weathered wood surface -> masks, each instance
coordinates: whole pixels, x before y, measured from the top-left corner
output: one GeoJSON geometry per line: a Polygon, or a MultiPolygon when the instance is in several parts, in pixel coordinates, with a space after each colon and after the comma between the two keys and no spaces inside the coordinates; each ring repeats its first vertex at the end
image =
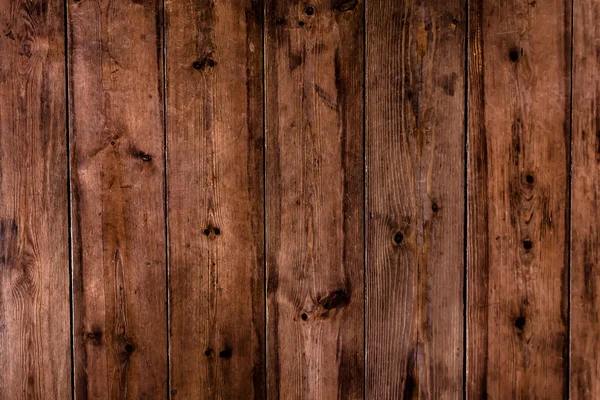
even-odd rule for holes
{"type": "Polygon", "coordinates": [[[263,126],[262,18],[263,10],[261,0],[240,0],[217,2],[202,0],[186,2],[166,0],[167,117],[169,252],[171,396],[175,399],[265,398],[264,275],[263,126]]]}
{"type": "Polygon", "coordinates": [[[509,1],[501,3],[480,0],[469,4],[469,105],[468,214],[467,395],[471,398],[559,398],[567,395],[568,369],[568,256],[570,109],[571,1],[509,1]]]}
{"type": "Polygon", "coordinates": [[[585,399],[600,398],[600,364],[599,360],[600,348],[600,300],[598,288],[600,281],[600,217],[598,198],[600,191],[600,60],[598,56],[598,42],[600,38],[600,2],[592,0],[578,0],[574,2],[573,17],[572,128],[571,255],[571,319],[570,330],[571,372],[570,391],[571,399],[585,399]]]}
{"type": "Polygon", "coordinates": [[[363,281],[364,265],[363,232],[364,201],[363,132],[363,22],[364,2],[318,0],[309,4],[291,0],[268,0],[266,4],[265,36],[266,186],[268,398],[360,399],[364,393],[363,281]]]}
{"type": "Polygon", "coordinates": [[[167,394],[166,269],[165,247],[163,89],[161,2],[157,0],[124,2],[83,0],[68,2],[70,119],[73,261],[73,300],[74,390],[76,398],[164,398],[167,394]]]}
{"type": "Polygon", "coordinates": [[[62,2],[38,0],[33,1],[1,0],[0,6],[0,307],[0,397],[8,399],[36,399],[69,398],[71,389],[69,291],[67,155],[66,136],[66,98],[64,52],[64,8],[62,2]]]}
{"type": "Polygon", "coordinates": [[[366,294],[367,398],[461,398],[463,389],[463,323],[465,116],[465,1],[367,1],[366,153],[367,173],[367,269],[366,294]]]}
{"type": "Polygon", "coordinates": [[[600,60],[598,53],[600,0],[503,1],[465,0],[186,0],[0,0],[0,364],[0,399],[120,398],[195,399],[241,398],[372,399],[421,398],[594,398],[600,396],[599,277],[600,216],[596,210],[598,193],[600,60]]]}

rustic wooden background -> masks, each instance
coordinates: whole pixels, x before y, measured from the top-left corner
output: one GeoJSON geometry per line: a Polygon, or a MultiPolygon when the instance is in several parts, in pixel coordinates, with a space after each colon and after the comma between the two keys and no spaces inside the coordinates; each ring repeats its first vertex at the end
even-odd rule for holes
{"type": "Polygon", "coordinates": [[[0,399],[359,399],[600,398],[600,0],[0,0],[0,399]]]}

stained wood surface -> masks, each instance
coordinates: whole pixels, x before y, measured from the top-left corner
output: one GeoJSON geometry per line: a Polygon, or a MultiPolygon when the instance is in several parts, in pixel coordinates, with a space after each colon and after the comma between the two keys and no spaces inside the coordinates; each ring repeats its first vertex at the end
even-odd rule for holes
{"type": "Polygon", "coordinates": [[[556,0],[545,2],[508,1],[501,4],[482,0],[469,5],[469,84],[468,237],[467,396],[474,398],[559,398],[567,396],[569,352],[568,327],[569,204],[571,3],[556,0]]]}
{"type": "Polygon", "coordinates": [[[366,125],[367,129],[367,269],[366,294],[367,398],[462,398],[463,363],[464,186],[465,105],[465,3],[459,0],[446,2],[378,1],[367,3],[366,125]]]}
{"type": "Polygon", "coordinates": [[[166,4],[167,106],[169,258],[171,397],[177,399],[265,398],[264,254],[262,59],[262,2],[258,0],[241,0],[218,2],[205,0],[186,2],[168,0],[166,4]]]}
{"type": "Polygon", "coordinates": [[[364,396],[363,278],[364,265],[363,232],[364,191],[363,148],[363,2],[319,0],[309,4],[290,0],[268,0],[266,4],[265,41],[266,190],[268,398],[330,398],[358,399],[364,396]]]}
{"type": "Polygon", "coordinates": [[[597,43],[600,38],[600,2],[588,0],[574,1],[573,20],[572,127],[572,151],[571,232],[571,306],[570,345],[571,357],[570,394],[572,399],[587,399],[600,397],[600,372],[598,358],[600,350],[599,320],[600,304],[598,289],[600,275],[598,269],[600,252],[598,246],[600,239],[600,215],[598,209],[598,194],[600,190],[600,77],[600,59],[596,56],[597,43]]]}
{"type": "Polygon", "coordinates": [[[164,192],[163,90],[161,2],[153,0],[141,2],[91,1],[68,2],[70,118],[72,223],[73,251],[73,316],[74,394],[76,398],[164,398],[167,393],[166,275],[164,192]]]}
{"type": "Polygon", "coordinates": [[[599,115],[598,0],[501,1],[433,0],[131,0],[0,0],[0,399],[325,399],[600,398],[598,269],[599,115]]]}
{"type": "Polygon", "coordinates": [[[14,399],[69,398],[71,389],[69,291],[68,194],[67,186],[66,97],[64,58],[64,10],[62,2],[1,0],[0,5],[0,138],[0,363],[0,397],[14,399]]]}

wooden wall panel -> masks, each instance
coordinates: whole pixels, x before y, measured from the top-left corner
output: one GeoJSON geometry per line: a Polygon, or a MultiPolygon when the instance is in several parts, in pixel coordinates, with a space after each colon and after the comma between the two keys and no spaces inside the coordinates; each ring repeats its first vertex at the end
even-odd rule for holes
{"type": "Polygon", "coordinates": [[[292,0],[269,0],[266,5],[265,37],[266,99],[266,189],[267,279],[268,398],[360,399],[364,392],[363,292],[364,256],[363,249],[364,187],[363,136],[363,33],[364,3],[356,1],[319,0],[309,3],[292,0]]]}
{"type": "Polygon", "coordinates": [[[72,219],[73,229],[73,269],[75,398],[163,398],[167,395],[166,274],[164,192],[164,161],[162,38],[161,2],[157,0],[122,2],[103,0],[68,1],[70,95],[72,219]]]}
{"type": "Polygon", "coordinates": [[[187,2],[167,0],[166,4],[168,181],[171,393],[173,399],[244,398],[265,398],[264,326],[264,247],[262,61],[262,30],[263,6],[261,0],[241,0],[225,1],[195,0],[187,2]]]}
{"type": "Polygon", "coordinates": [[[568,362],[568,246],[569,187],[571,2],[562,0],[493,2],[481,0],[469,3],[469,46],[468,271],[468,348],[467,352],[468,396],[472,398],[539,398],[567,396],[568,362]]]}
{"type": "Polygon", "coordinates": [[[66,116],[66,98],[64,56],[64,9],[62,1],[44,1],[1,0],[0,5],[0,133],[0,363],[0,397],[10,399],[68,398],[71,390],[69,292],[68,198],[66,116]]]}
{"type": "Polygon", "coordinates": [[[597,55],[600,38],[600,2],[591,0],[575,0],[573,14],[572,124],[573,130],[572,144],[571,271],[571,323],[570,328],[571,350],[571,399],[588,399],[600,397],[600,364],[598,359],[600,352],[600,299],[598,289],[600,278],[598,271],[600,264],[600,213],[598,209],[598,195],[600,191],[600,60],[597,55]]]}
{"type": "Polygon", "coordinates": [[[378,0],[367,2],[366,160],[367,164],[367,269],[366,294],[367,398],[462,398],[463,366],[463,321],[465,121],[465,2],[460,0],[442,2],[378,0]]]}

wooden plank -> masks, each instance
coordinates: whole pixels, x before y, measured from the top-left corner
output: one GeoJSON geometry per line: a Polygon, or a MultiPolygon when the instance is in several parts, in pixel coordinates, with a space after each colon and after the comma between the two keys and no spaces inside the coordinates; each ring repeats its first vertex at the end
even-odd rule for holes
{"type": "Polygon", "coordinates": [[[64,58],[64,9],[62,1],[44,1],[1,0],[0,5],[0,190],[0,339],[0,397],[10,399],[65,399],[70,397],[70,349],[68,211],[66,132],[66,96],[64,58]]]}
{"type": "Polygon", "coordinates": [[[482,0],[469,3],[469,66],[468,247],[468,293],[467,396],[474,398],[539,398],[567,396],[568,362],[568,221],[570,114],[570,80],[571,2],[560,0],[487,2],[482,0]]]}
{"type": "Polygon", "coordinates": [[[363,32],[364,2],[317,0],[309,4],[288,0],[269,0],[266,5],[265,38],[266,85],[267,251],[268,398],[362,399],[364,391],[363,282],[364,265],[363,238],[364,201],[363,124],[363,32]]]}
{"type": "Polygon", "coordinates": [[[178,1],[166,0],[167,38],[167,115],[169,248],[171,393],[173,398],[194,399],[264,398],[264,221],[263,183],[262,32],[263,5],[261,0],[237,0],[217,2],[209,0],[178,1]]]}
{"type": "Polygon", "coordinates": [[[462,398],[463,364],[464,191],[465,99],[465,1],[459,0],[440,2],[379,0],[367,2],[367,109],[367,261],[366,288],[367,398],[462,398]]]}
{"type": "Polygon", "coordinates": [[[71,116],[71,169],[73,244],[75,397],[80,398],[163,398],[167,395],[166,270],[164,195],[163,91],[161,2],[157,0],[125,2],[84,0],[68,4],[69,56],[71,116]]]}
{"type": "Polygon", "coordinates": [[[597,208],[600,188],[600,60],[597,56],[598,44],[600,37],[600,2],[589,0],[575,0],[573,11],[572,130],[571,251],[571,317],[570,334],[571,390],[570,394],[572,399],[588,399],[600,397],[600,371],[599,367],[600,341],[600,322],[599,318],[600,306],[600,298],[597,290],[600,280],[598,269],[600,265],[600,212],[597,208]]]}

